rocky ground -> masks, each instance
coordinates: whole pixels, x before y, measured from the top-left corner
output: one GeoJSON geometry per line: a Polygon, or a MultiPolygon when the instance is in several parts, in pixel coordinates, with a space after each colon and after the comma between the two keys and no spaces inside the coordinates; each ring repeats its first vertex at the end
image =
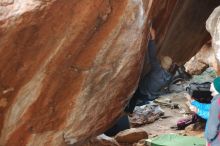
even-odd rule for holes
{"type": "Polygon", "coordinates": [[[192,113],[187,104],[188,99],[186,97],[187,92],[185,90],[189,83],[194,82],[200,83],[203,82],[212,81],[216,74],[213,68],[208,68],[200,75],[194,75],[190,81],[181,82],[173,85],[170,89],[172,93],[161,96],[152,103],[140,107],[136,107],[132,116],[130,115],[129,117],[132,128],[118,133],[115,137],[108,137],[104,135],[101,135],[90,141],[86,146],[91,146],[95,144],[97,146],[146,146],[145,141],[146,139],[155,137],[159,135],[166,134],[176,134],[192,136],[196,136],[202,138],[204,134],[205,122],[201,121],[191,124],[182,130],[177,130],[176,126],[178,121],[181,119],[192,118],[192,113]],[[158,108],[151,108],[153,107],[160,107],[158,108]],[[162,116],[161,111],[163,114],[162,116]]]}
{"type": "Polygon", "coordinates": [[[191,80],[187,82],[178,85],[174,85],[173,88],[173,93],[162,96],[157,100],[162,101],[173,101],[171,102],[176,103],[180,106],[179,107],[178,109],[173,109],[169,107],[165,106],[161,106],[165,113],[164,117],[167,117],[165,118],[161,118],[153,123],[142,126],[147,132],[148,130],[149,137],[153,137],[158,135],[170,133],[175,133],[187,135],[192,135],[202,137],[203,135],[203,131],[199,130],[193,130],[192,126],[187,127],[186,130],[176,130],[172,128],[171,127],[175,126],[178,120],[181,119],[185,118],[190,116],[190,111],[186,103],[187,102],[187,98],[185,96],[186,93],[185,88],[190,82],[200,82],[198,83],[209,81],[211,82],[216,75],[215,71],[211,68],[209,68],[200,75],[197,75],[193,76],[191,80]],[[175,90],[179,92],[175,93],[175,90]]]}
{"type": "Polygon", "coordinates": [[[158,100],[165,100],[169,99],[172,100],[173,103],[177,103],[178,104],[180,108],[174,109],[170,107],[165,106],[161,106],[165,113],[163,117],[156,121],[150,124],[144,125],[143,128],[147,130],[150,138],[155,136],[163,134],[172,133],[184,134],[185,132],[185,130],[175,130],[177,129],[171,127],[177,126],[176,125],[178,120],[189,117],[190,116],[189,111],[186,104],[187,100],[184,95],[187,92],[183,92],[179,93],[173,93],[162,97],[158,100]]]}
{"type": "MultiPolygon", "coordinates": [[[[177,131],[173,129],[169,128],[171,127],[177,124],[175,123],[181,118],[186,117],[186,115],[182,113],[185,112],[181,109],[171,109],[170,107],[162,106],[161,108],[164,110],[165,114],[164,116],[167,118],[161,118],[158,120],[150,124],[148,124],[143,126],[148,132],[150,136],[153,136],[166,133],[181,133],[181,131],[177,131]]],[[[174,102],[178,102],[182,107],[182,103],[185,102],[186,100],[183,95],[185,94],[181,93],[179,94],[173,94],[162,97],[161,100],[171,99],[171,97],[174,102]],[[182,101],[184,102],[181,103],[181,101],[182,101]]]]}

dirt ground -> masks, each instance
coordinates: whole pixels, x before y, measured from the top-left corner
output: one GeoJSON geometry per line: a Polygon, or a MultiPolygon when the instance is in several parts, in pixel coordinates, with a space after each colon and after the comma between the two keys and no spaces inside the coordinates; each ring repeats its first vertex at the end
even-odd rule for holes
{"type": "Polygon", "coordinates": [[[165,114],[163,116],[167,118],[161,118],[158,120],[150,124],[147,124],[141,127],[144,128],[149,133],[149,137],[154,137],[158,135],[171,133],[184,134],[185,134],[185,130],[177,130],[170,127],[176,126],[177,121],[181,119],[186,118],[190,116],[188,113],[189,113],[189,111],[185,103],[187,102],[187,100],[184,96],[185,91],[180,93],[175,93],[164,96],[158,99],[161,100],[165,100],[170,99],[173,103],[177,103],[178,104],[180,108],[176,109],[173,109],[169,107],[163,106],[160,107],[164,110],[165,114]]]}
{"type": "Polygon", "coordinates": [[[184,130],[177,130],[170,127],[176,126],[178,120],[183,119],[189,117],[191,112],[188,107],[186,103],[187,99],[184,94],[188,93],[185,91],[186,85],[187,87],[189,83],[194,82],[199,82],[197,83],[205,82],[209,81],[210,82],[213,80],[216,75],[212,68],[208,68],[207,70],[200,75],[197,75],[193,76],[191,80],[184,83],[177,84],[172,87],[173,91],[173,93],[161,96],[161,97],[157,99],[160,101],[172,101],[172,103],[176,103],[180,106],[179,107],[178,109],[173,109],[169,107],[165,106],[161,106],[161,107],[164,111],[165,115],[163,115],[167,118],[161,118],[150,124],[147,124],[140,127],[141,128],[145,129],[149,134],[149,138],[155,137],[155,136],[163,134],[173,133],[187,135],[202,137],[203,137],[204,133],[204,129],[200,128],[199,130],[195,130],[191,127],[194,125],[189,126],[184,130]]]}

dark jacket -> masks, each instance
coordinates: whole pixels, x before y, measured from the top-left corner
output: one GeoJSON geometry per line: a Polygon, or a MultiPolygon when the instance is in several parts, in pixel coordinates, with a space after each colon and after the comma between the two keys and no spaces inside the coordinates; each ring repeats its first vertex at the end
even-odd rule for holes
{"type": "Polygon", "coordinates": [[[206,124],[205,135],[205,137],[210,144],[211,142],[211,146],[215,146],[215,143],[219,145],[220,145],[220,134],[219,136],[220,132],[220,94],[216,95],[212,100],[211,103],[210,114],[208,120],[206,124]]]}
{"type": "Polygon", "coordinates": [[[171,79],[171,74],[161,67],[159,60],[156,57],[156,48],[155,44],[153,40],[150,40],[148,44],[148,47],[149,61],[151,65],[151,69],[149,73],[146,75],[144,77],[140,82],[139,87],[141,94],[147,95],[148,99],[153,100],[159,96],[160,94],[161,96],[161,91],[160,93],[161,88],[168,84],[168,83],[171,79]]]}

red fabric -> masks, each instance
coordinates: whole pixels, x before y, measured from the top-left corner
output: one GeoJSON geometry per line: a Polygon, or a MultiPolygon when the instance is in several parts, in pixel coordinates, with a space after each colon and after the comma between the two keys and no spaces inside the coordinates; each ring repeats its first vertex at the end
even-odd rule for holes
{"type": "Polygon", "coordinates": [[[220,98],[218,98],[218,104],[220,107],[220,98]]]}

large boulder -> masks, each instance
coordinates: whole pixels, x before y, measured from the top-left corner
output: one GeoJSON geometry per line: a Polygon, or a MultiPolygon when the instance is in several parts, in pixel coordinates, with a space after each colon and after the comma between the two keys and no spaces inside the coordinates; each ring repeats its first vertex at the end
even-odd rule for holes
{"type": "Polygon", "coordinates": [[[150,14],[154,18],[161,16],[167,16],[161,18],[170,18],[156,21],[158,27],[156,32],[163,32],[164,35],[158,35],[158,45],[163,55],[167,54],[173,57],[174,61],[180,62],[189,59],[191,54],[186,54],[192,51],[195,53],[197,48],[202,44],[207,36],[204,32],[203,23],[219,1],[219,0],[194,1],[190,0],[178,1],[158,0],[57,0],[0,0],[0,117],[0,145],[9,146],[60,146],[68,144],[81,144],[85,141],[102,133],[107,129],[119,118],[127,102],[132,95],[137,86],[144,58],[144,54],[147,43],[147,22],[150,14]],[[176,47],[188,43],[188,45],[184,47],[176,47]],[[194,36],[184,39],[193,34],[198,34],[194,36]],[[178,38],[173,44],[172,42],[178,36],[178,38]],[[160,13],[156,13],[157,9],[160,13]]]}
{"type": "Polygon", "coordinates": [[[148,137],[148,133],[144,130],[143,129],[131,128],[132,129],[128,129],[120,132],[115,136],[116,141],[119,143],[127,143],[132,144],[138,142],[140,140],[149,138],[148,137]]]}
{"type": "Polygon", "coordinates": [[[215,55],[218,61],[218,65],[217,68],[218,66],[217,72],[218,70],[218,74],[220,74],[220,21],[219,23],[220,15],[220,7],[217,7],[212,13],[206,22],[206,29],[208,30],[212,37],[212,45],[215,51],[215,55]]]}
{"type": "Polygon", "coordinates": [[[0,145],[9,146],[59,146],[67,144],[73,144],[81,142],[106,130],[121,114],[127,102],[136,88],[141,70],[144,54],[143,56],[142,42],[145,38],[144,28],[148,11],[145,7],[148,7],[148,1],[136,0],[67,0],[63,1],[59,0],[0,0],[0,53],[1,57],[0,66],[0,126],[1,132],[0,141],[0,145]]]}

